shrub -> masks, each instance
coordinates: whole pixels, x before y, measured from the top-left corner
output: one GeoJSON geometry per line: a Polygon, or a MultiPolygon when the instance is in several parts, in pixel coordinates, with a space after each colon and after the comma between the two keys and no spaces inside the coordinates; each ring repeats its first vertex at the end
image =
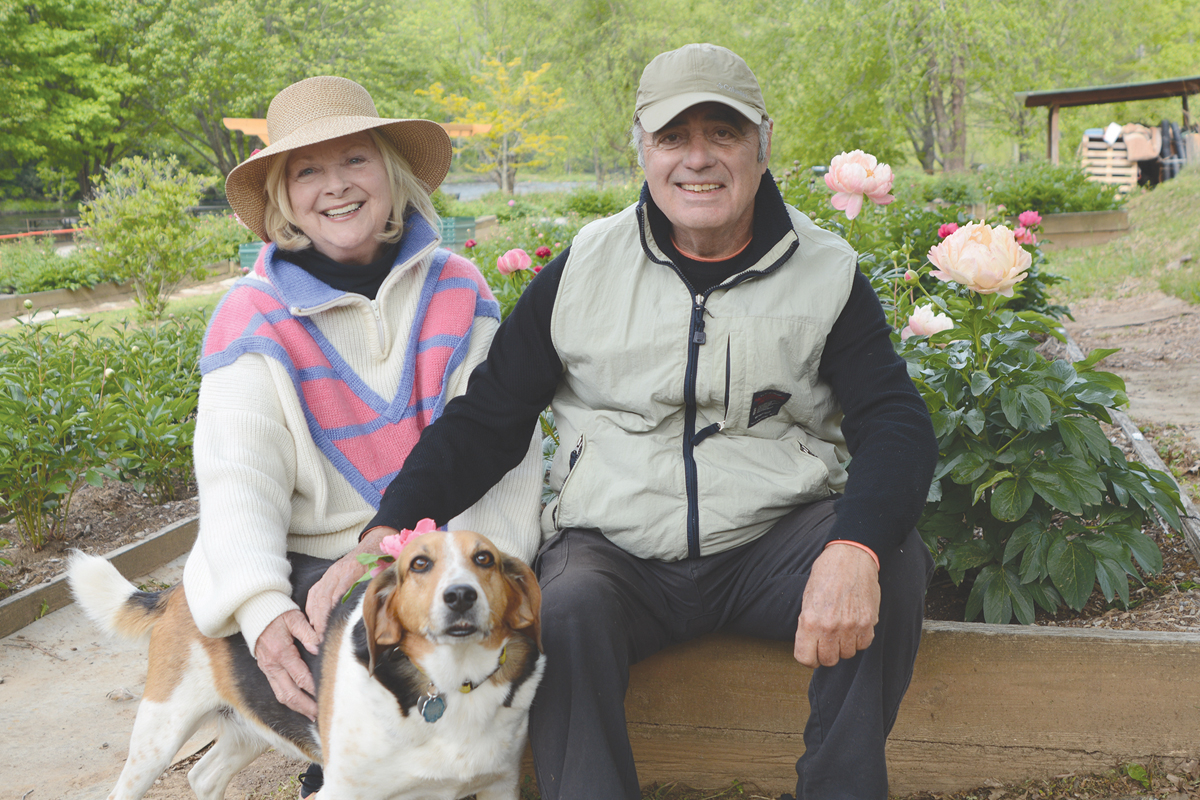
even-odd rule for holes
{"type": "Polygon", "coordinates": [[[523,221],[502,225],[498,233],[487,241],[480,241],[470,248],[466,248],[465,253],[479,268],[500,303],[502,318],[507,317],[534,273],[558,255],[567,247],[581,226],[581,221],[572,214],[566,224],[545,221],[533,222],[523,221]],[[512,249],[522,249],[530,256],[532,263],[529,269],[516,272],[510,275],[502,275],[497,266],[497,258],[512,249]]]}
{"type": "Polygon", "coordinates": [[[111,279],[110,275],[84,257],[83,252],[77,248],[65,255],[59,255],[54,237],[46,236],[36,239],[32,237],[0,247],[0,290],[18,294],[26,294],[57,289],[77,289],[94,286],[111,279]]]}
{"type": "Polygon", "coordinates": [[[1039,161],[1027,162],[1007,167],[990,169],[982,174],[988,187],[990,204],[1002,205],[1011,213],[1031,208],[1043,214],[1112,210],[1120,208],[1125,200],[1116,187],[1089,180],[1083,169],[1073,165],[1057,165],[1039,161]]]}
{"type": "Polygon", "coordinates": [[[19,535],[35,549],[40,549],[48,539],[60,536],[74,493],[83,480],[98,486],[104,474],[112,474],[103,466],[109,458],[115,421],[110,385],[105,376],[114,355],[86,326],[62,328],[46,323],[23,324],[14,332],[0,336],[0,350],[5,355],[0,365],[0,520],[15,520],[19,535]]]}
{"type": "Polygon", "coordinates": [[[950,205],[961,206],[966,206],[984,201],[984,192],[978,177],[972,174],[962,173],[943,173],[934,180],[925,184],[922,189],[923,199],[928,203],[939,199],[950,205]]]}
{"type": "MultiPolygon", "coordinates": [[[[1157,514],[1178,528],[1179,492],[1170,476],[1131,461],[1105,437],[1099,422],[1110,422],[1110,411],[1127,401],[1120,378],[1094,368],[1109,351],[1101,351],[1076,364],[1043,358],[1035,349],[1047,336],[1061,337],[1054,318],[1069,312],[1051,301],[1047,291],[1058,279],[1038,270],[1045,259],[1035,244],[1025,245],[1030,267],[1009,298],[938,280],[925,265],[943,222],[964,225],[968,220],[960,210],[954,220],[898,202],[886,207],[868,206],[849,226],[833,214],[824,184],[799,170],[784,173],[783,194],[825,228],[847,237],[860,253],[860,268],[869,274],[895,330],[894,341],[932,415],[939,446],[939,462],[919,529],[937,561],[956,584],[969,583],[968,620],[982,615],[987,622],[1032,622],[1037,605],[1052,612],[1062,603],[1079,610],[1098,584],[1106,598],[1129,604],[1129,578],[1140,579],[1133,561],[1149,574],[1161,569],[1161,554],[1141,528],[1157,514]],[[920,327],[913,317],[918,307],[933,333],[900,338],[901,327],[920,327]]],[[[1030,208],[1022,198],[1011,209],[1030,208]]]]}
{"type": "Polygon", "coordinates": [[[205,312],[195,311],[178,317],[172,315],[160,325],[131,330],[124,328],[114,332],[119,356],[113,378],[116,428],[113,434],[114,447],[118,454],[111,463],[122,481],[130,483],[139,493],[145,492],[158,503],[176,499],[176,489],[190,478],[192,469],[192,446],[200,378],[197,354],[200,349],[206,322],[205,312]]]}
{"type": "Polygon", "coordinates": [[[204,188],[211,181],[184,171],[173,156],[165,159],[148,160],[137,157],[123,159],[98,180],[95,195],[82,209],[81,220],[95,246],[87,250],[88,257],[98,269],[119,279],[132,281],[140,317],[158,319],[164,313],[168,296],[186,279],[203,277],[202,267],[216,260],[229,258],[230,242],[227,223],[210,221],[202,223],[188,213],[189,207],[196,205],[204,188]]]}
{"type": "Polygon", "coordinates": [[[625,208],[638,200],[640,186],[630,185],[628,186],[611,186],[600,189],[587,187],[576,189],[567,196],[565,206],[568,211],[572,211],[583,217],[598,217],[609,216],[625,208]]]}

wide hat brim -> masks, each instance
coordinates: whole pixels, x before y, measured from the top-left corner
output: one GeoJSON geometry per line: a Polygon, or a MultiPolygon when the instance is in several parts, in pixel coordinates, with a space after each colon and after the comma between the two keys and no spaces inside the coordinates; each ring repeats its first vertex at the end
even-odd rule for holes
{"type": "Polygon", "coordinates": [[[271,241],[265,229],[264,218],[267,196],[265,186],[267,175],[276,157],[301,147],[373,129],[393,143],[411,166],[414,174],[431,194],[446,178],[451,163],[452,147],[448,133],[438,124],[426,119],[388,119],[370,116],[328,116],[305,123],[235,167],[226,180],[226,195],[229,203],[240,221],[265,242],[271,241]]]}

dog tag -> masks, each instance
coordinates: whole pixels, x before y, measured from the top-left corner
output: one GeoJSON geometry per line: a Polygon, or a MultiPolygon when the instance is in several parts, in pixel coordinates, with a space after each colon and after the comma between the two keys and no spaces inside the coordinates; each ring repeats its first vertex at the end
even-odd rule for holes
{"type": "Polygon", "coordinates": [[[443,716],[445,709],[445,700],[440,696],[426,696],[420,702],[420,711],[422,716],[427,722],[432,723],[436,722],[443,716]]]}

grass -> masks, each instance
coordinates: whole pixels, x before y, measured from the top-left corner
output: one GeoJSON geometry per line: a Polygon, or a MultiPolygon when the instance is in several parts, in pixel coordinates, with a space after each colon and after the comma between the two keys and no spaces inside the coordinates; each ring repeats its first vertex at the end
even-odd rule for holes
{"type": "Polygon", "coordinates": [[[1128,202],[1131,232],[1105,244],[1048,253],[1047,271],[1069,278],[1068,282],[1056,288],[1064,300],[1100,297],[1114,299],[1155,289],[1192,303],[1200,303],[1200,166],[1192,165],[1174,179],[1164,182],[1152,190],[1140,192],[1128,202]]]}

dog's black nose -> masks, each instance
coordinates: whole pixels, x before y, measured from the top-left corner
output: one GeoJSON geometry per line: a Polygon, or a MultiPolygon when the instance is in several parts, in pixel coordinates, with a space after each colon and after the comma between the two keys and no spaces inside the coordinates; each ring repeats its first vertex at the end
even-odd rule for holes
{"type": "Polygon", "coordinates": [[[456,612],[462,613],[470,609],[476,601],[478,596],[474,587],[467,585],[457,585],[447,588],[443,596],[444,601],[449,608],[456,612]]]}

